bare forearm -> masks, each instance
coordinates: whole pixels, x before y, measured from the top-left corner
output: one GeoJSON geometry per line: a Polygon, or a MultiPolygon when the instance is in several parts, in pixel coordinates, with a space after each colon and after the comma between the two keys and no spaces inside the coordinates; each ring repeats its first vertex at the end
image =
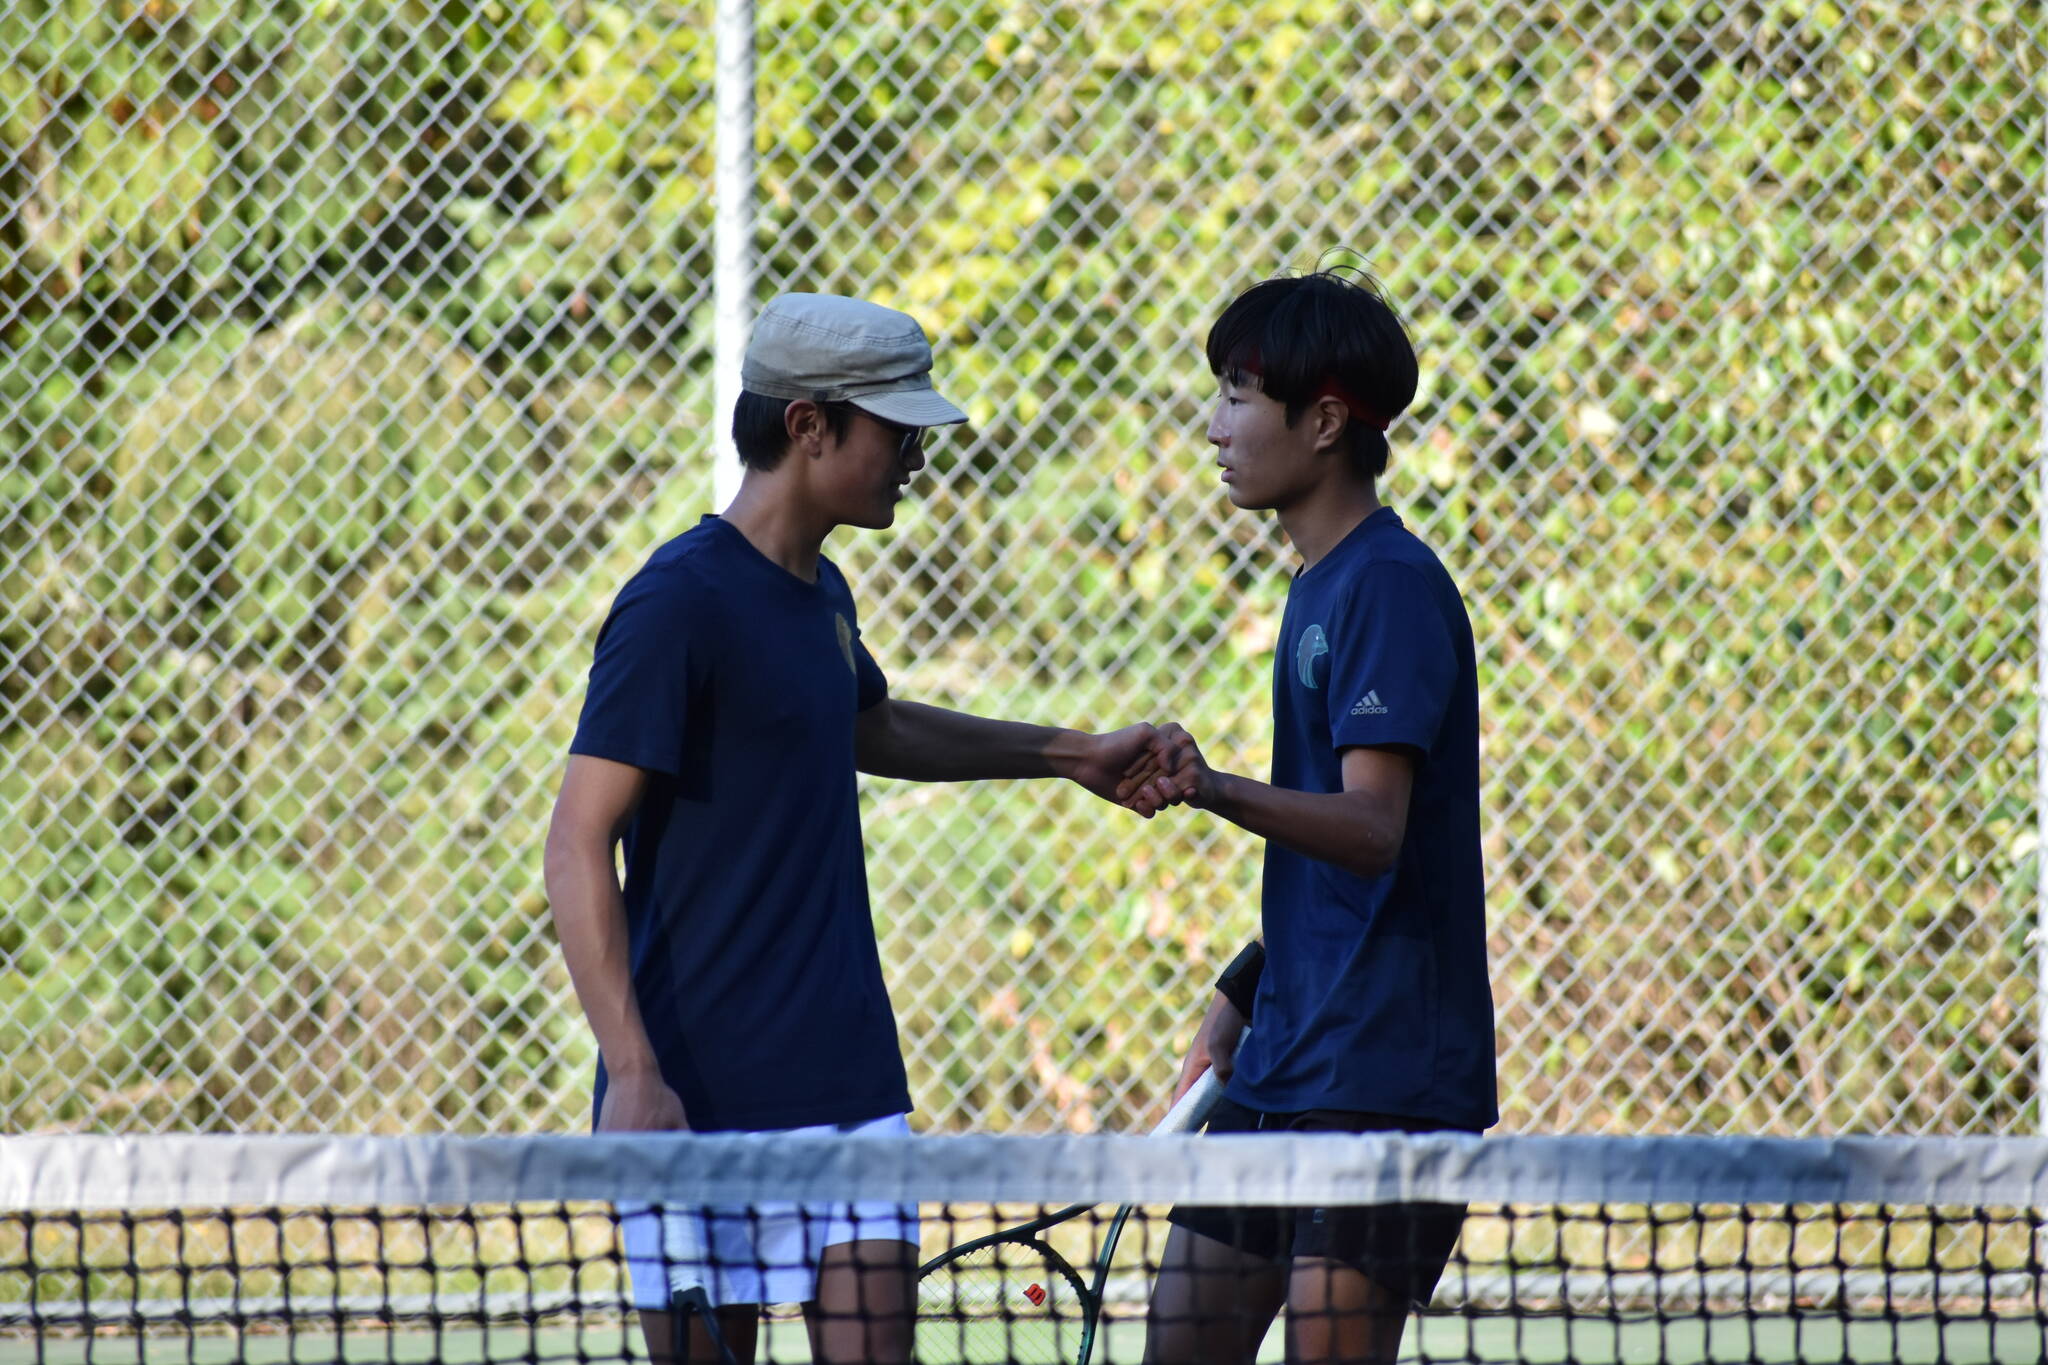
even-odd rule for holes
{"type": "Polygon", "coordinates": [[[659,1067],[632,988],[629,938],[624,905],[608,842],[549,843],[545,859],[545,881],[555,928],[577,995],[592,1028],[608,1071],[615,1077],[654,1072],[659,1067]]]}
{"type": "Polygon", "coordinates": [[[1204,803],[1206,808],[1251,832],[1305,856],[1340,867],[1362,877],[1380,876],[1395,865],[1405,825],[1405,812],[1394,817],[1367,793],[1352,791],[1329,794],[1294,791],[1233,774],[1217,773],[1215,797],[1204,803]]]}
{"type": "Polygon", "coordinates": [[[952,781],[1063,776],[1062,762],[1080,735],[1059,728],[985,718],[918,703],[888,701],[888,720],[860,739],[858,757],[860,770],[874,775],[923,781],[952,781]]]}

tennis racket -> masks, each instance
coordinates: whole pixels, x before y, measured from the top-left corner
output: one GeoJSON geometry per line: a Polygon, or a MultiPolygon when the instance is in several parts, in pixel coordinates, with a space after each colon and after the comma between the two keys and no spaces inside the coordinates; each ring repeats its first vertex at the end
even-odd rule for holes
{"type": "MultiPolygon", "coordinates": [[[[1012,1362],[1016,1365],[1087,1365],[1094,1347],[1103,1295],[1116,1242],[1133,1211],[1129,1204],[1118,1209],[1103,1239],[1094,1275],[1088,1280],[1044,1238],[1045,1232],[1094,1208],[1083,1202],[958,1245],[920,1266],[919,1358],[1012,1362]]],[[[1204,1073],[1152,1131],[1156,1135],[1192,1132],[1204,1122],[1224,1089],[1211,1070],[1204,1073]]]]}

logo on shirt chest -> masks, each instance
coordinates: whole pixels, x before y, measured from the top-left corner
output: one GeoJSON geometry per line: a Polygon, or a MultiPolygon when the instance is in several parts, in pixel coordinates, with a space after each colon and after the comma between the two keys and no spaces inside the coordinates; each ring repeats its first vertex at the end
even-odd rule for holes
{"type": "Polygon", "coordinates": [[[1298,638],[1295,652],[1297,674],[1303,686],[1312,690],[1321,690],[1329,676],[1329,648],[1324,631],[1319,624],[1310,624],[1298,638]]]}
{"type": "Polygon", "coordinates": [[[857,669],[853,652],[853,634],[850,624],[843,614],[835,613],[834,618],[836,635],[841,653],[848,668],[857,675],[857,669]]]}

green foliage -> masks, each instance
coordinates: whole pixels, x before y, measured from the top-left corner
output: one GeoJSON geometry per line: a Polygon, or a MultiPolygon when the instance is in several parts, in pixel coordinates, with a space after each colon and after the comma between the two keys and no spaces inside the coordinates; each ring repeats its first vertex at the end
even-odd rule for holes
{"type": "Polygon", "coordinates": [[[379,1120],[417,1123],[467,1110],[509,1117],[583,1088],[585,1055],[547,993],[559,974],[532,865],[551,793],[515,778],[551,767],[581,686],[582,659],[547,642],[556,609],[587,625],[647,537],[610,526],[619,493],[651,481],[646,428],[677,420],[657,393],[627,413],[612,386],[561,380],[516,409],[448,336],[380,306],[316,297],[279,332],[196,328],[146,363],[104,374],[92,407],[108,437],[90,461],[18,462],[31,483],[22,518],[56,534],[12,547],[7,804],[24,828],[43,830],[0,875],[12,903],[49,911],[15,920],[7,991],[34,994],[3,1009],[23,1049],[59,1049],[79,1088],[49,1102],[10,1090],[7,1107],[52,1121],[268,1126],[379,1120]],[[457,1015],[498,1021],[503,1048],[444,1025],[457,1015]],[[540,459],[554,428],[577,433],[560,460],[540,459]]]}
{"type": "MultiPolygon", "coordinates": [[[[1267,762],[1266,670],[1289,561],[1270,529],[1207,492],[1199,338],[1215,306],[1252,277],[1355,247],[1413,321],[1426,388],[1402,423],[1389,496],[1444,553],[1465,588],[1483,653],[1497,995],[1505,1037],[1503,1108],[1519,1126],[1933,1128],[2034,1125],[2031,845],[2033,526],[2027,455],[2039,438],[2043,21],[2022,7],[1562,3],[1506,25],[1496,5],[952,6],[942,27],[910,7],[772,2],[760,7],[761,250],[771,286],[856,290],[918,314],[976,422],[938,444],[928,497],[892,539],[836,546],[864,589],[867,631],[906,695],[1072,724],[1174,714],[1241,767],[1267,762]],[[1587,1092],[1585,1057],[1640,1057],[1635,1083],[1587,1092]]],[[[475,1114],[501,1126],[577,1123],[590,1056],[543,922],[537,846],[597,619],[623,575],[707,500],[711,55],[707,4],[35,2],[0,21],[0,186],[29,210],[0,225],[1,807],[34,834],[0,870],[5,897],[0,1046],[61,1054],[62,1091],[0,1079],[8,1126],[411,1126],[475,1114]]],[[[930,1039],[919,1095],[1027,1122],[1131,1126],[1192,1026],[1198,985],[1256,923],[1257,848],[1206,823],[1103,820],[1076,795],[873,786],[867,826],[921,862],[875,867],[877,911],[906,1038],[930,1039]]]]}

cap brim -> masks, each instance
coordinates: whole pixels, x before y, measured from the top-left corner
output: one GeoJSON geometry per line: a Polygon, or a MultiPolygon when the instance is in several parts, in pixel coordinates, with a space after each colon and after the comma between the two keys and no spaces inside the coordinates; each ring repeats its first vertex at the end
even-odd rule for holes
{"type": "Polygon", "coordinates": [[[932,427],[964,423],[969,420],[968,414],[929,387],[891,393],[862,395],[848,400],[858,407],[884,420],[905,426],[932,427]]]}

